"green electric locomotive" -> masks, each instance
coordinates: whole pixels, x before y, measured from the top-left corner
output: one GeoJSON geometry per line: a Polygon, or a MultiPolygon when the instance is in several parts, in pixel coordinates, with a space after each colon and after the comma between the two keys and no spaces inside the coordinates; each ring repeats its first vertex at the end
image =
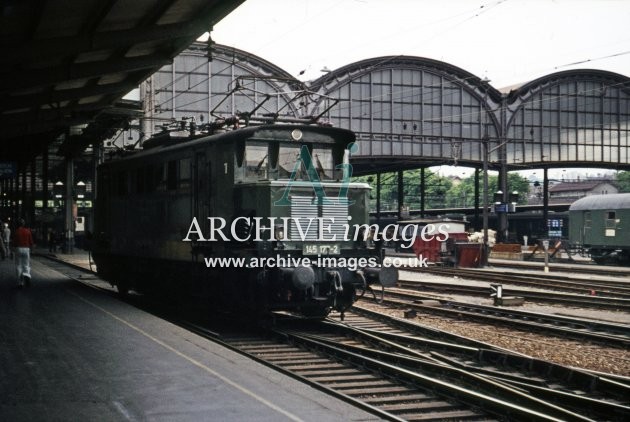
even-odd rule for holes
{"type": "Polygon", "coordinates": [[[209,304],[235,309],[253,309],[258,312],[291,311],[322,318],[332,309],[344,311],[355,301],[357,294],[373,283],[392,286],[397,280],[397,270],[382,267],[382,251],[371,241],[368,217],[369,186],[363,183],[351,183],[349,158],[355,137],[349,130],[305,124],[264,124],[177,140],[169,137],[147,141],[143,150],[103,164],[98,168],[98,191],[95,214],[95,238],[93,254],[99,273],[124,293],[130,290],[147,291],[183,292],[208,299],[209,304]]]}

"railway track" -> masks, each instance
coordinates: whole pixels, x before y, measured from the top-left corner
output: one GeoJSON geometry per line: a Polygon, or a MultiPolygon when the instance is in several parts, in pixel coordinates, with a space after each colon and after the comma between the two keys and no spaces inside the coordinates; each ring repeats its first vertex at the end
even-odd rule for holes
{"type": "MultiPolygon", "coordinates": [[[[524,377],[531,381],[537,378],[555,378],[555,383],[567,385],[576,382],[571,388],[588,389],[593,379],[589,377],[583,377],[583,370],[576,371],[568,367],[540,360],[476,340],[448,333],[362,307],[357,305],[348,317],[348,325],[376,333],[378,336],[398,338],[407,347],[412,347],[414,340],[420,340],[414,347],[424,347],[424,352],[451,354],[450,359],[459,359],[462,365],[466,362],[470,367],[472,362],[479,368],[485,365],[494,366],[493,370],[503,371],[503,376],[510,372],[517,374],[515,378],[524,377]],[[475,349],[471,354],[470,349],[475,349]]],[[[598,374],[598,380],[603,391],[607,391],[618,397],[623,397],[626,388],[630,388],[630,378],[608,374],[598,374]],[[607,385],[624,385],[619,391],[614,387],[609,392],[607,385]]]]}
{"type": "MultiPolygon", "coordinates": [[[[630,276],[630,267],[625,267],[601,265],[591,262],[585,262],[565,263],[552,261],[550,265],[553,271],[567,272],[577,274],[584,274],[617,277],[630,276]]],[[[497,268],[505,268],[517,271],[523,270],[542,271],[544,267],[544,263],[538,260],[534,261],[524,260],[525,261],[493,259],[489,259],[489,266],[497,268]]],[[[399,253],[388,250],[386,254],[389,257],[401,257],[408,258],[416,256],[412,253],[399,253]]],[[[435,267],[438,268],[448,268],[446,267],[435,267]]],[[[546,274],[552,277],[553,274],[546,274]]]]}
{"type": "MultiPolygon", "coordinates": [[[[593,262],[568,264],[558,263],[552,263],[549,265],[553,266],[553,270],[582,274],[590,274],[602,276],[611,276],[615,277],[622,276],[626,276],[630,275],[630,267],[613,267],[604,265],[600,265],[593,262]]],[[[536,261],[513,261],[507,262],[503,261],[491,260],[491,265],[494,267],[509,268],[517,268],[525,270],[542,270],[544,263],[539,261],[536,265],[531,265],[536,261]]]]}
{"type": "MultiPolygon", "coordinates": [[[[385,420],[411,420],[415,419],[434,420],[460,419],[473,420],[486,420],[493,419],[492,414],[480,408],[457,402],[427,389],[419,389],[402,380],[395,372],[393,366],[386,375],[379,371],[385,367],[380,362],[328,344],[296,330],[284,331],[276,328],[275,337],[224,335],[220,338],[224,345],[249,357],[332,395],[366,410],[385,420]]],[[[450,386],[442,386],[446,389],[450,386]]]]}
{"type": "MultiPolygon", "coordinates": [[[[421,312],[444,315],[459,319],[466,318],[472,321],[485,321],[489,323],[511,326],[524,330],[539,332],[543,331],[555,335],[568,338],[597,342],[620,347],[630,347],[630,326],[619,324],[601,322],[577,318],[523,311],[512,308],[476,305],[453,301],[439,300],[440,306],[422,304],[427,299],[424,295],[392,289],[388,289],[384,303],[392,306],[414,309],[421,312]]],[[[85,274],[91,272],[83,268],[56,260],[52,261],[57,269],[71,267],[85,274]]],[[[78,276],[79,281],[87,281],[94,276],[87,275],[78,276]]],[[[477,293],[485,296],[488,292],[487,289],[481,288],[477,293]]],[[[473,286],[461,287],[469,294],[473,286]]],[[[415,281],[411,287],[416,287],[415,281]]],[[[435,298],[430,299],[435,302],[435,298]]]]}
{"type": "MultiPolygon", "coordinates": [[[[516,289],[518,288],[508,287],[504,285],[503,292],[504,295],[512,295],[522,297],[526,300],[533,302],[539,302],[560,304],[601,309],[606,309],[619,310],[630,312],[630,299],[606,296],[588,295],[581,295],[569,293],[516,289]]],[[[396,284],[401,288],[434,292],[441,293],[452,293],[475,296],[488,297],[490,293],[490,286],[480,286],[466,285],[465,281],[459,280],[456,282],[437,282],[406,280],[401,280],[396,284]]],[[[508,284],[510,283],[508,279],[502,278],[500,274],[497,274],[487,280],[495,283],[508,284]]]]}
{"type": "Polygon", "coordinates": [[[630,416],[630,380],[608,378],[515,354],[477,341],[410,324],[403,329],[404,321],[392,323],[361,310],[347,312],[345,322],[330,320],[318,322],[279,316],[275,325],[255,329],[227,323],[219,326],[174,320],[168,316],[164,317],[186,328],[311,385],[356,405],[385,420],[603,420],[623,420],[630,416]]]}
{"type": "Polygon", "coordinates": [[[481,269],[451,268],[443,267],[429,267],[420,269],[408,269],[414,272],[420,272],[449,277],[459,277],[482,281],[496,282],[499,277],[502,283],[545,289],[562,291],[571,293],[630,299],[630,280],[611,279],[607,280],[595,280],[579,279],[565,275],[533,274],[525,274],[521,272],[503,271],[499,273],[492,271],[481,269]]]}
{"type": "MultiPolygon", "coordinates": [[[[267,329],[265,334],[249,335],[211,331],[212,336],[231,348],[359,406],[389,420],[445,420],[449,419],[484,420],[488,418],[528,419],[597,420],[604,418],[621,420],[630,414],[626,396],[630,391],[630,386],[616,380],[610,380],[590,374],[492,348],[481,348],[435,339],[417,334],[423,329],[401,329],[374,318],[364,311],[350,311],[345,322],[330,320],[323,322],[281,321],[275,326],[267,329]]],[[[205,328],[192,327],[203,335],[205,328]]]]}
{"type": "Polygon", "coordinates": [[[438,314],[457,319],[465,319],[475,322],[483,321],[487,323],[513,327],[526,331],[537,332],[545,332],[557,336],[586,341],[593,341],[610,346],[625,347],[630,347],[630,326],[626,325],[534,312],[520,310],[508,307],[485,306],[445,300],[438,301],[431,299],[429,305],[424,304],[426,298],[422,296],[389,289],[381,303],[387,305],[432,314],[438,314]],[[439,301],[439,305],[434,304],[439,301]]]}
{"type": "MultiPolygon", "coordinates": [[[[382,333],[386,333],[393,330],[398,331],[409,337],[418,336],[444,343],[455,343],[462,346],[466,346],[481,350],[496,350],[500,352],[504,352],[510,355],[517,355],[532,359],[529,356],[482,341],[474,339],[413,322],[408,319],[395,317],[388,313],[380,312],[373,309],[364,307],[360,301],[352,309],[353,314],[369,317],[367,325],[363,325],[363,323],[354,323],[364,328],[378,330],[382,333]]],[[[622,384],[630,388],[630,377],[579,369],[583,371],[595,374],[604,380],[622,384]]],[[[548,371],[559,375],[563,370],[552,369],[548,371]]],[[[565,372],[565,376],[572,378],[572,372],[565,372]]],[[[559,364],[558,368],[568,368],[559,364]]],[[[531,365],[523,365],[523,368],[533,366],[531,365]]],[[[378,306],[386,307],[385,303],[378,306]]],[[[347,318],[353,318],[351,313],[347,318]]]]}

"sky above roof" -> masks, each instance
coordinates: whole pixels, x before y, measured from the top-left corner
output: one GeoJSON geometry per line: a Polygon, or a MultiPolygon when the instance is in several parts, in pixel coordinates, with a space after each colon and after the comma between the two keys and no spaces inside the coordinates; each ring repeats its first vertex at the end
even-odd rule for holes
{"type": "MultiPolygon", "coordinates": [[[[452,64],[482,78],[487,78],[493,86],[499,89],[518,85],[555,72],[573,69],[601,69],[630,76],[630,0],[318,0],[248,0],[215,26],[211,34],[214,41],[252,53],[278,66],[303,81],[313,80],[332,70],[357,61],[380,56],[405,55],[424,57],[452,64]]],[[[443,165],[443,173],[461,175],[473,170],[450,169],[443,165]]],[[[570,174],[561,170],[550,170],[551,177],[570,174]]],[[[577,170],[570,175],[584,175],[586,170],[577,170]]],[[[543,177],[539,169],[537,177],[543,177]]]]}
{"type": "Polygon", "coordinates": [[[353,62],[374,57],[393,55],[411,55],[439,60],[462,68],[480,77],[487,77],[496,88],[520,84],[557,71],[579,68],[591,68],[607,70],[630,76],[630,0],[309,0],[247,0],[215,27],[211,35],[216,42],[236,47],[257,55],[277,65],[302,80],[312,80],[322,75],[322,69],[332,70],[353,62]]]}

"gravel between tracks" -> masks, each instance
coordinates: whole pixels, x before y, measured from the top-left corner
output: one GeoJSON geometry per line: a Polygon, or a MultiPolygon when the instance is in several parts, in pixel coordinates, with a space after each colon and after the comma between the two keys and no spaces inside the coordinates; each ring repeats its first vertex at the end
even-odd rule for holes
{"type": "MultiPolygon", "coordinates": [[[[630,377],[630,351],[591,343],[579,342],[551,336],[489,325],[456,320],[438,316],[419,313],[414,322],[478,340],[537,358],[564,365],[630,377]]],[[[537,312],[579,317],[627,324],[630,320],[630,315],[623,312],[604,311],[553,305],[549,306],[531,303],[527,303],[519,309],[537,312]]],[[[404,310],[385,307],[369,299],[365,299],[357,303],[361,306],[401,318],[404,310]]],[[[490,305],[490,298],[471,297],[459,295],[439,295],[430,291],[427,295],[462,302],[490,305]]],[[[434,275],[401,271],[401,279],[453,282],[452,278],[436,276],[434,275]]],[[[463,283],[476,284],[480,282],[458,279],[463,283]]],[[[505,290],[509,293],[509,286],[503,286],[505,290]]],[[[484,285],[490,284],[484,281],[484,285]]]]}
{"type": "MultiPolygon", "coordinates": [[[[555,337],[488,325],[455,320],[447,318],[419,313],[416,318],[408,320],[416,323],[474,339],[540,359],[564,365],[625,376],[630,376],[630,351],[588,343],[583,343],[555,337]]],[[[360,300],[360,306],[399,318],[403,318],[403,310],[390,308],[379,305],[369,300],[360,300]]]]}

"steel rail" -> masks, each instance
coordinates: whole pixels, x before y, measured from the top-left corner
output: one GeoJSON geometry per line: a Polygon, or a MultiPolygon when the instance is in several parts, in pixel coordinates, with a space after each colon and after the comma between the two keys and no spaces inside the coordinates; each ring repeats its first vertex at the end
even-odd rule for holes
{"type": "MultiPolygon", "coordinates": [[[[494,382],[499,382],[511,389],[526,390],[531,397],[537,398],[544,394],[545,400],[537,405],[544,407],[549,405],[548,400],[553,400],[552,407],[560,406],[564,407],[570,402],[569,413],[582,412],[587,408],[594,417],[603,418],[614,414],[620,418],[630,415],[630,407],[617,403],[571,393],[575,389],[588,389],[593,394],[598,394],[594,386],[597,377],[581,374],[573,378],[581,378],[582,382],[569,382],[564,391],[547,387],[547,382],[556,383],[549,379],[558,368],[565,369],[561,366],[539,361],[535,364],[540,367],[537,372],[543,374],[546,378],[540,379],[537,386],[527,374],[513,375],[513,371],[523,372],[521,368],[525,365],[532,366],[531,360],[523,357],[517,360],[515,355],[495,356],[494,360],[510,361],[510,365],[506,365],[509,373],[464,363],[471,358],[466,355],[459,359],[441,355],[433,351],[427,353],[418,351],[409,345],[409,338],[403,335],[388,335],[379,331],[361,329],[344,323],[339,323],[335,328],[342,334],[366,343],[378,344],[379,349],[341,344],[340,340],[313,335],[301,335],[332,346],[338,347],[394,365],[440,378],[449,377],[459,383],[465,378],[466,388],[473,388],[478,392],[485,387],[478,377],[493,381],[488,393],[493,395],[498,393],[494,382]],[[465,372],[453,371],[454,368],[465,372]]],[[[487,357],[481,363],[488,365],[487,357]]],[[[481,357],[484,351],[477,351],[481,357]]]]}
{"type": "MultiPolygon", "coordinates": [[[[562,264],[560,266],[552,264],[552,271],[558,271],[583,274],[591,274],[613,276],[630,276],[630,268],[626,267],[617,267],[605,266],[592,263],[562,264]]],[[[538,262],[539,265],[531,265],[526,264],[521,261],[503,262],[491,260],[490,264],[494,267],[509,268],[517,268],[537,270],[543,270],[544,266],[544,262],[538,262]]]]}
{"type": "MultiPolygon", "coordinates": [[[[571,324],[569,324],[570,317],[560,317],[556,319],[550,315],[492,307],[485,307],[481,305],[470,305],[465,303],[444,301],[440,306],[426,305],[411,302],[394,300],[387,296],[400,298],[412,301],[418,299],[413,294],[394,292],[388,292],[383,303],[399,307],[404,307],[431,314],[439,314],[457,318],[464,317],[473,321],[483,320],[492,323],[511,326],[533,332],[544,331],[567,338],[595,341],[604,344],[625,347],[630,346],[630,336],[621,334],[610,334],[603,323],[599,326],[595,321],[588,325],[577,319],[571,324]],[[607,332],[605,333],[594,331],[599,328],[607,332]],[[581,329],[566,326],[581,327],[581,329]]],[[[615,325],[615,332],[624,327],[615,325]]]]}
{"type": "Polygon", "coordinates": [[[442,395],[446,398],[454,398],[471,406],[478,406],[500,417],[507,417],[514,420],[570,420],[583,421],[592,419],[566,409],[541,400],[498,382],[490,380],[460,369],[416,358],[361,347],[343,346],[314,336],[292,333],[288,333],[293,342],[333,355],[344,361],[353,363],[394,377],[404,382],[409,382],[442,395]],[[460,385],[439,378],[438,376],[460,380],[460,385]],[[406,368],[416,366],[417,372],[406,368]],[[396,364],[386,362],[386,360],[395,361],[396,364]],[[488,395],[489,390],[496,396],[488,395]]]}
{"type": "MultiPolygon", "coordinates": [[[[586,417],[560,406],[556,406],[544,400],[540,400],[522,391],[527,388],[540,387],[539,394],[551,399],[558,395],[552,390],[547,392],[543,386],[528,386],[527,382],[521,377],[489,371],[484,376],[471,372],[471,368],[460,367],[448,361],[449,357],[440,355],[436,350],[463,350],[470,355],[475,350],[471,347],[445,343],[440,345],[433,341],[433,350],[428,354],[412,356],[411,358],[433,368],[439,373],[449,373],[452,378],[465,378],[474,386],[484,385],[494,390],[498,389],[510,397],[517,397],[519,403],[526,403],[533,406],[533,410],[519,404],[509,403],[504,399],[492,397],[484,398],[476,391],[470,397],[466,388],[455,385],[453,390],[443,381],[432,387],[424,387],[433,391],[437,388],[444,397],[456,397],[458,401],[477,408],[480,400],[485,404],[484,409],[500,417],[509,417],[513,419],[590,420],[586,417]],[[548,413],[539,411],[543,407],[548,413]],[[455,391],[451,396],[448,391],[455,391]]],[[[391,420],[404,420],[404,418],[358,399],[321,383],[298,374],[277,364],[278,360],[269,360],[244,351],[236,347],[221,334],[202,327],[177,321],[177,323],[194,332],[250,357],[272,368],[302,381],[320,390],[344,400],[384,419],[391,420]]],[[[423,385],[430,377],[390,365],[386,368],[377,371],[388,374],[392,371],[412,374],[413,383],[423,385]]],[[[364,329],[360,329],[373,340],[389,342],[389,347],[397,348],[396,356],[403,356],[403,351],[397,341],[387,341],[384,337],[392,334],[372,333],[364,329]]],[[[615,412],[624,411],[624,407],[616,408],[608,406],[608,402],[589,399],[587,400],[596,411],[602,413],[605,409],[615,412]]],[[[278,331],[277,327],[273,332],[288,341],[295,342],[295,330],[291,333],[278,331]]],[[[304,337],[308,341],[324,341],[310,334],[298,333],[298,337],[304,337]]],[[[349,353],[363,351],[360,353],[387,353],[380,351],[372,351],[368,348],[355,349],[349,353]]],[[[493,353],[506,354],[496,347],[495,350],[483,350],[482,355],[489,356],[493,353]]],[[[563,396],[567,400],[572,399],[585,401],[584,397],[563,396]]],[[[510,359],[523,358],[517,354],[510,354],[510,359]]],[[[353,365],[360,367],[366,366],[365,362],[358,364],[354,361],[353,365]]],[[[79,279],[83,283],[92,287],[97,287],[79,279]]],[[[481,343],[470,340],[470,344],[481,343]]],[[[332,344],[334,348],[340,344],[332,344]]],[[[377,404],[380,400],[373,399],[377,404]]],[[[61,260],[60,264],[67,264],[61,260]]]]}
{"type": "MultiPolygon", "coordinates": [[[[504,287],[503,291],[504,295],[512,295],[525,298],[526,300],[551,303],[578,305],[592,308],[622,310],[630,312],[630,299],[604,297],[570,294],[566,294],[509,288],[504,287]]],[[[447,292],[479,296],[489,296],[491,287],[463,285],[460,279],[459,284],[409,280],[400,280],[397,285],[401,287],[408,287],[414,289],[424,288],[436,292],[444,293],[447,292]]],[[[501,279],[498,273],[491,281],[504,283],[506,281],[501,279]]]]}
{"type": "Polygon", "coordinates": [[[529,274],[506,272],[499,272],[483,269],[450,268],[440,267],[430,267],[421,269],[413,268],[405,269],[414,272],[423,272],[450,277],[455,276],[473,279],[483,281],[494,281],[499,275],[504,283],[525,286],[553,289],[560,289],[571,292],[578,293],[590,294],[594,291],[598,295],[626,298],[630,298],[630,280],[625,281],[619,280],[597,280],[577,279],[567,276],[540,274],[529,274]]]}
{"type": "Polygon", "coordinates": [[[243,350],[243,348],[235,345],[231,342],[222,334],[211,331],[198,325],[180,321],[178,324],[196,334],[211,340],[232,351],[238,353],[272,369],[292,378],[300,381],[322,392],[366,411],[385,420],[396,421],[405,421],[388,412],[382,410],[365,402],[331,388],[298,374],[294,371],[289,370],[274,362],[243,350]]]}
{"type": "MultiPolygon", "coordinates": [[[[352,319],[352,328],[383,339],[397,342],[406,346],[427,349],[433,358],[446,359],[444,352],[453,355],[460,355],[460,362],[475,361],[480,364],[504,368],[523,375],[505,375],[505,371],[498,373],[493,370],[487,372],[490,376],[500,376],[509,379],[513,377],[517,381],[534,382],[536,377],[543,379],[554,378],[553,383],[559,383],[570,384],[569,390],[577,389],[594,393],[613,397],[617,400],[623,400],[627,401],[630,396],[630,378],[565,366],[542,360],[484,343],[480,343],[480,347],[462,345],[461,336],[455,336],[452,343],[433,338],[438,333],[432,329],[427,331],[425,326],[355,305],[348,317],[353,319],[353,315],[364,318],[367,322],[378,321],[383,325],[375,328],[373,324],[369,324],[369,328],[362,327],[363,323],[359,320],[352,319]],[[392,327],[396,327],[398,332],[387,331],[392,327]]],[[[485,373],[487,371],[476,365],[474,369],[485,373]]],[[[539,386],[544,382],[538,381],[539,386]]]]}

